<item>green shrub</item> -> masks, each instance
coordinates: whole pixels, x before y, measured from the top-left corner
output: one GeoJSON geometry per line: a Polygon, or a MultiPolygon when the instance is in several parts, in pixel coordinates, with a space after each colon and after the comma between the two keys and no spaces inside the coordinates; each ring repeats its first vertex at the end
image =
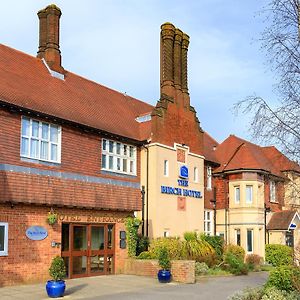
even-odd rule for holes
{"type": "Polygon", "coordinates": [[[139,234],[138,233],[137,238],[136,255],[138,256],[139,254],[148,250],[149,244],[149,238],[145,236],[141,235],[143,234],[139,234]]]}
{"type": "Polygon", "coordinates": [[[195,274],[196,276],[200,275],[204,275],[208,273],[209,268],[207,264],[204,262],[201,263],[197,262],[195,264],[195,274]]]}
{"type": "Polygon", "coordinates": [[[224,250],[224,257],[229,253],[233,254],[234,256],[238,258],[242,261],[244,262],[245,255],[245,251],[242,247],[237,245],[232,245],[230,244],[226,246],[224,250]]]}
{"type": "Polygon", "coordinates": [[[227,252],[224,257],[225,267],[229,272],[235,275],[245,275],[248,273],[248,269],[247,266],[240,257],[235,255],[231,252],[227,252]]]}
{"type": "Polygon", "coordinates": [[[127,246],[128,252],[128,256],[131,257],[135,257],[136,255],[137,248],[138,234],[138,229],[141,223],[141,220],[137,219],[138,218],[127,217],[125,221],[126,233],[127,246]]]}
{"type": "Polygon", "coordinates": [[[295,290],[296,290],[300,280],[300,270],[298,267],[292,266],[278,266],[271,271],[267,282],[265,287],[275,287],[280,290],[284,290],[289,292],[295,290]]]}
{"type": "Polygon", "coordinates": [[[182,242],[179,238],[175,238],[170,237],[166,238],[160,238],[154,239],[150,242],[149,251],[155,258],[158,258],[159,253],[161,248],[167,248],[168,251],[171,259],[174,260],[178,259],[182,259],[182,242]]]}
{"type": "Polygon", "coordinates": [[[50,275],[53,279],[55,281],[63,280],[66,276],[66,270],[63,258],[59,256],[57,256],[52,259],[51,265],[49,269],[49,273],[50,275]]]}
{"type": "Polygon", "coordinates": [[[266,261],[274,266],[288,265],[292,265],[293,263],[293,249],[290,247],[285,245],[273,244],[268,244],[270,245],[266,245],[265,252],[266,257],[266,261]]]}
{"type": "Polygon", "coordinates": [[[283,290],[282,291],[278,289],[275,287],[272,287],[265,289],[263,297],[260,299],[265,300],[298,300],[300,299],[300,295],[299,294],[295,292],[291,292],[289,293],[283,290]]]}
{"type": "Polygon", "coordinates": [[[197,233],[195,232],[186,232],[185,231],[184,236],[185,241],[193,241],[197,240],[197,233]]]}
{"type": "Polygon", "coordinates": [[[169,254],[167,248],[163,247],[162,249],[161,247],[158,257],[158,262],[160,267],[164,270],[170,270],[171,266],[171,263],[169,254]]]}
{"type": "Polygon", "coordinates": [[[260,271],[261,269],[262,259],[263,258],[256,254],[250,254],[248,255],[247,255],[245,260],[247,265],[248,265],[249,269],[249,270],[254,271],[260,271]]]}
{"type": "Polygon", "coordinates": [[[200,237],[202,240],[208,242],[214,249],[218,258],[221,259],[224,251],[224,239],[219,236],[211,236],[203,234],[200,237]]]}
{"type": "Polygon", "coordinates": [[[263,289],[261,288],[246,288],[245,290],[241,291],[235,292],[232,296],[228,297],[228,300],[260,300],[263,295],[263,289]]]}
{"type": "Polygon", "coordinates": [[[197,262],[205,262],[208,266],[212,266],[215,265],[217,258],[215,252],[215,251],[211,245],[205,241],[199,240],[191,240],[189,241],[183,241],[182,255],[180,256],[184,259],[194,260],[197,262]]]}
{"type": "Polygon", "coordinates": [[[137,258],[140,259],[155,259],[155,256],[151,253],[147,251],[143,251],[145,252],[141,252],[138,256],[137,258]]]}

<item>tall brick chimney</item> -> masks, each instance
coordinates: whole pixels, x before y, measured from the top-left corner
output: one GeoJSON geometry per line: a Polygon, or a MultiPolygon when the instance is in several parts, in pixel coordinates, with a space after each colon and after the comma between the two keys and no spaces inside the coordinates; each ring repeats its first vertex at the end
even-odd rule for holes
{"type": "Polygon", "coordinates": [[[38,12],[39,21],[40,25],[39,30],[39,47],[37,57],[44,58],[51,70],[61,73],[64,73],[64,69],[61,65],[61,55],[59,43],[59,23],[61,15],[61,11],[56,5],[52,4],[38,12]]]}

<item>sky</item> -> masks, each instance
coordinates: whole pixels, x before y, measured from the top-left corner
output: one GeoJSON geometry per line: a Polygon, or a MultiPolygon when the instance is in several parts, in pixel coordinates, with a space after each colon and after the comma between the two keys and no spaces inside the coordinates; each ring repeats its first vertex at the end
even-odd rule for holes
{"type": "MultiPolygon", "coordinates": [[[[233,111],[233,104],[253,94],[261,96],[271,102],[276,100],[273,91],[275,80],[266,63],[265,53],[261,51],[260,35],[266,25],[260,12],[269,0],[172,0],[87,0],[83,1],[71,0],[58,0],[54,2],[62,11],[60,27],[60,45],[63,67],[79,75],[154,105],[159,98],[160,64],[159,55],[160,25],[166,22],[170,22],[190,36],[190,43],[188,57],[188,81],[191,103],[195,108],[202,128],[219,142],[232,134],[251,141],[249,115],[240,114],[236,117],[233,111]]],[[[37,11],[52,3],[44,0],[11,0],[1,2],[0,35],[1,43],[35,56],[38,48],[38,22],[37,11]]]]}

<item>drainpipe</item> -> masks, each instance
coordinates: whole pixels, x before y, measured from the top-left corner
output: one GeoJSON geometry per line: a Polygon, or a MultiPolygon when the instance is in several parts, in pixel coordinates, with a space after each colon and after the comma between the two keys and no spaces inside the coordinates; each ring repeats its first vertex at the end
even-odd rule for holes
{"type": "Polygon", "coordinates": [[[142,186],[141,192],[142,198],[142,233],[144,236],[144,220],[145,222],[144,218],[145,220],[144,216],[144,212],[145,208],[144,209],[145,203],[145,186],[142,186]]]}
{"type": "MultiPolygon", "coordinates": [[[[146,193],[146,200],[145,202],[145,198],[143,194],[143,199],[146,204],[146,223],[144,227],[144,221],[143,224],[142,231],[144,236],[148,237],[149,235],[149,231],[148,233],[149,227],[149,223],[148,219],[149,215],[149,211],[148,207],[149,203],[149,148],[144,145],[143,144],[143,148],[147,151],[146,166],[146,191],[144,189],[144,194],[146,193]]],[[[141,218],[145,218],[145,207],[143,202],[143,206],[142,215],[143,217],[141,218]]],[[[142,188],[143,191],[143,187],[145,189],[144,185],[142,188]]]]}

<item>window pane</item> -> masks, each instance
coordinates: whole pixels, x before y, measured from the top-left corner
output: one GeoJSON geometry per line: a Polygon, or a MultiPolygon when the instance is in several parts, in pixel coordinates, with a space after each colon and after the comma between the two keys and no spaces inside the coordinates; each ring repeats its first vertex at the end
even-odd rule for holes
{"type": "Polygon", "coordinates": [[[24,135],[29,136],[30,134],[30,123],[29,119],[26,118],[22,118],[22,135],[24,135]]]}
{"type": "Polygon", "coordinates": [[[49,138],[49,125],[45,123],[42,123],[42,139],[48,140],[49,138]]]}
{"type": "Polygon", "coordinates": [[[39,158],[39,141],[34,139],[31,139],[30,152],[30,156],[33,158],[39,158]]]}
{"type": "Polygon", "coordinates": [[[113,231],[113,225],[108,225],[108,246],[107,244],[108,249],[112,249],[113,247],[114,242],[113,231]]]}
{"type": "Polygon", "coordinates": [[[4,237],[5,233],[5,226],[0,226],[0,251],[4,251],[4,247],[5,235],[4,237]]]}
{"type": "Polygon", "coordinates": [[[106,155],[104,154],[102,154],[102,168],[106,168],[106,155]]]}
{"type": "Polygon", "coordinates": [[[33,119],[32,124],[32,135],[33,137],[37,137],[38,139],[39,135],[39,123],[38,121],[34,121],[33,119]]]}
{"type": "Polygon", "coordinates": [[[248,252],[252,252],[253,251],[252,238],[253,231],[251,230],[247,230],[247,250],[248,252]]]}
{"type": "Polygon", "coordinates": [[[113,153],[113,141],[109,141],[109,152],[113,153]]]}
{"type": "Polygon", "coordinates": [[[91,250],[100,250],[104,249],[104,228],[103,226],[99,227],[93,226],[91,232],[91,250]]]}
{"type": "Polygon", "coordinates": [[[246,203],[252,203],[252,186],[246,186],[246,203]]]}
{"type": "Polygon", "coordinates": [[[117,170],[120,171],[121,169],[121,159],[119,158],[117,158],[117,170]]]}
{"type": "Polygon", "coordinates": [[[113,167],[113,156],[109,156],[109,169],[111,169],[112,171],[113,167]]]}
{"type": "Polygon", "coordinates": [[[41,159],[48,159],[48,155],[49,143],[47,142],[43,142],[42,140],[41,145],[41,159]]]}
{"type": "Polygon", "coordinates": [[[21,149],[21,154],[24,155],[28,156],[29,154],[29,139],[27,138],[23,138],[22,136],[21,149]]]}
{"type": "Polygon", "coordinates": [[[132,159],[133,155],[133,147],[131,146],[129,147],[130,151],[129,149],[130,153],[129,154],[132,159]]]}
{"type": "Polygon", "coordinates": [[[236,242],[239,247],[241,244],[241,240],[240,229],[237,229],[236,232],[236,242]]]}
{"type": "Polygon", "coordinates": [[[50,131],[50,138],[51,142],[58,143],[58,126],[52,125],[51,124],[50,131]]]}
{"type": "Polygon", "coordinates": [[[124,150],[123,154],[126,155],[127,155],[127,145],[123,145],[123,150],[124,150]]]}
{"type": "Polygon", "coordinates": [[[134,167],[133,169],[134,164],[133,161],[130,161],[130,173],[133,173],[134,171],[134,167]]]}
{"type": "Polygon", "coordinates": [[[104,151],[108,148],[106,148],[106,144],[107,140],[103,139],[102,142],[102,148],[104,151]]]}
{"type": "Polygon", "coordinates": [[[235,202],[239,203],[240,201],[240,188],[239,187],[235,187],[235,202]]]}
{"type": "Polygon", "coordinates": [[[121,145],[122,144],[118,143],[116,145],[116,152],[117,154],[121,154],[121,145]]]}
{"type": "Polygon", "coordinates": [[[123,171],[126,172],[127,172],[127,159],[123,159],[123,171]]]}
{"type": "Polygon", "coordinates": [[[211,229],[210,226],[211,225],[210,222],[207,222],[207,230],[209,233],[211,229]]]}
{"type": "Polygon", "coordinates": [[[54,144],[51,144],[51,160],[56,161],[58,160],[57,152],[58,146],[54,144]]]}

